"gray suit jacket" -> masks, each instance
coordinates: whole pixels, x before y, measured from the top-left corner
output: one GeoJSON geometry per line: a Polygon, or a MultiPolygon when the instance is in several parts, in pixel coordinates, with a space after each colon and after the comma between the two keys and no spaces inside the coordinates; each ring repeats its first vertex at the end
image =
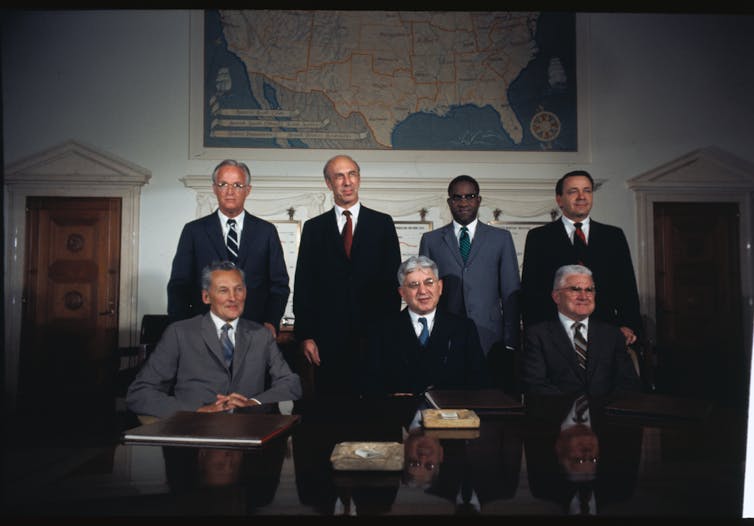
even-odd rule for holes
{"type": "Polygon", "coordinates": [[[256,322],[240,319],[237,327],[232,372],[225,365],[220,342],[216,330],[209,313],[170,324],[157,346],[149,357],[128,389],[127,400],[128,409],[137,414],[167,417],[180,410],[193,411],[216,400],[216,395],[236,392],[264,403],[299,399],[302,392],[299,376],[291,371],[269,330],[256,322]]]}
{"type": "Polygon", "coordinates": [[[467,264],[462,260],[452,223],[422,235],[419,253],[433,259],[438,265],[440,276],[444,283],[440,304],[450,312],[471,318],[476,324],[483,351],[486,355],[495,343],[500,342],[504,345],[517,348],[520,336],[520,323],[518,297],[520,282],[518,263],[512,237],[509,231],[478,222],[467,264]]]}

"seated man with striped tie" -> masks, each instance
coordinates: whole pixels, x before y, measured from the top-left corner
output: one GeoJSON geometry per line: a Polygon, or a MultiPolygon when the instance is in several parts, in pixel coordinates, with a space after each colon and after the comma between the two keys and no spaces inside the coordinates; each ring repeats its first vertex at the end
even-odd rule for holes
{"type": "Polygon", "coordinates": [[[150,355],[129,388],[126,400],[128,409],[136,414],[164,418],[178,411],[217,412],[266,403],[300,399],[302,389],[299,376],[291,371],[269,330],[258,323],[242,318],[247,293],[244,273],[231,262],[223,261],[206,266],[202,273],[202,298],[211,311],[169,325],[155,349],[150,355]]]}
{"type": "Polygon", "coordinates": [[[522,378],[526,394],[586,394],[592,397],[604,397],[616,391],[640,391],[641,385],[626,349],[626,340],[618,327],[590,317],[594,311],[596,290],[591,270],[581,265],[564,265],[556,271],[551,296],[557,307],[558,315],[557,319],[539,322],[526,328],[522,378]]]}
{"type": "Polygon", "coordinates": [[[369,349],[364,381],[370,395],[398,395],[419,394],[431,388],[442,389],[465,389],[489,387],[489,380],[476,326],[471,320],[437,308],[443,287],[435,262],[425,256],[411,256],[399,266],[397,274],[399,286],[398,291],[407,306],[404,310],[373,324],[369,332],[369,349]]]}

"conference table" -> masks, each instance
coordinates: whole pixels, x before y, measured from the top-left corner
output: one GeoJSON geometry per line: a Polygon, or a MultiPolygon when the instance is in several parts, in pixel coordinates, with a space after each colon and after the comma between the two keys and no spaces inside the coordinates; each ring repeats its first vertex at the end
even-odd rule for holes
{"type": "MultiPolygon", "coordinates": [[[[425,397],[396,397],[373,399],[310,397],[302,400],[265,406],[264,412],[300,415],[291,429],[258,447],[222,447],[131,444],[119,439],[103,445],[56,445],[53,436],[49,444],[35,445],[37,456],[52,453],[48,462],[29,462],[30,470],[16,469],[4,475],[4,515],[49,517],[222,516],[398,516],[489,515],[529,517],[587,514],[608,517],[741,517],[743,493],[745,422],[737,412],[715,407],[699,414],[659,415],[611,411],[609,401],[590,401],[587,422],[575,418],[576,399],[563,397],[528,397],[521,409],[492,410],[477,409],[478,429],[426,429],[418,417],[428,406],[425,397]],[[403,465],[398,470],[334,469],[330,456],[338,443],[400,444],[403,465]]],[[[34,459],[35,450],[4,451],[14,466],[24,465],[23,455],[34,459]]]]}

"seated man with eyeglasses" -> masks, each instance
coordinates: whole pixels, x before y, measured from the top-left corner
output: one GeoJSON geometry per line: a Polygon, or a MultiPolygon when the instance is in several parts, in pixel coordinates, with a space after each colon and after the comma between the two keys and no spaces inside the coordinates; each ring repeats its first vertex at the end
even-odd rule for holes
{"type": "Polygon", "coordinates": [[[430,259],[424,256],[412,256],[400,265],[397,274],[399,286],[398,291],[406,304],[406,309],[385,319],[374,323],[369,332],[369,348],[364,380],[367,393],[374,395],[404,395],[419,394],[431,388],[440,389],[472,389],[489,387],[484,355],[481,348],[475,324],[470,320],[437,308],[438,302],[443,290],[443,282],[438,277],[437,265],[430,259]]]}
{"type": "Polygon", "coordinates": [[[557,307],[558,315],[557,319],[539,322],[526,328],[522,377],[525,394],[585,394],[592,397],[605,397],[617,391],[639,391],[642,387],[625,348],[625,338],[618,327],[589,317],[594,313],[596,290],[591,270],[581,265],[565,265],[556,270],[551,296],[557,307]]]}

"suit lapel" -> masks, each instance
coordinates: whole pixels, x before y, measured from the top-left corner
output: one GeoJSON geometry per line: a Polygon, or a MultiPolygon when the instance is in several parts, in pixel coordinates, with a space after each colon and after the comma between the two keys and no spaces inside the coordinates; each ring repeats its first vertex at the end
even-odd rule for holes
{"type": "Polygon", "coordinates": [[[208,313],[203,316],[201,323],[201,334],[205,344],[224,367],[225,361],[216,328],[209,313],[208,313]]]}
{"type": "MultiPolygon", "coordinates": [[[[358,220],[353,232],[353,240],[351,250],[351,259],[353,259],[360,251],[362,243],[362,239],[368,240],[370,237],[369,232],[371,225],[371,211],[362,204],[360,208],[358,220]]],[[[345,249],[342,247],[342,251],[345,257],[345,249]]]]}
{"type": "Polygon", "coordinates": [[[252,216],[246,211],[244,215],[244,219],[240,242],[238,258],[238,266],[243,267],[248,256],[252,242],[252,238],[255,234],[253,225],[254,223],[252,216]]]}
{"type": "Polygon", "coordinates": [[[212,215],[208,217],[203,226],[206,234],[217,256],[221,259],[227,259],[227,249],[223,237],[223,229],[216,211],[212,215]]]}
{"type": "Polygon", "coordinates": [[[461,256],[457,238],[456,237],[454,231],[453,222],[443,227],[442,235],[443,241],[457,264],[462,268],[465,265],[461,256]]]}
{"type": "MultiPolygon", "coordinates": [[[[551,330],[553,334],[553,341],[557,342],[555,346],[556,350],[564,356],[567,362],[576,375],[583,379],[586,376],[584,370],[579,367],[575,350],[569,334],[567,334],[566,330],[558,319],[549,322],[551,330]]],[[[587,364],[589,360],[587,357],[587,364]]]]}
{"type": "MultiPolygon", "coordinates": [[[[473,260],[480,251],[486,237],[488,235],[487,226],[478,221],[476,229],[473,240],[472,239],[471,247],[467,263],[468,264],[473,260]]],[[[459,252],[460,255],[460,249],[459,252]]]]}
{"type": "MultiPolygon", "coordinates": [[[[324,226],[326,243],[330,246],[330,252],[333,254],[338,254],[341,258],[346,259],[346,256],[342,236],[338,228],[335,209],[334,206],[325,217],[325,222],[324,226]]],[[[356,240],[356,232],[354,232],[354,238],[352,246],[352,255],[356,240]]],[[[361,222],[361,216],[359,219],[359,225],[361,222]]]]}
{"type": "Polygon", "coordinates": [[[408,366],[417,361],[419,350],[419,342],[414,328],[412,324],[408,309],[407,308],[402,311],[400,316],[399,333],[397,336],[398,341],[405,341],[409,343],[406,345],[401,345],[397,348],[402,348],[406,349],[406,354],[401,354],[401,359],[404,365],[408,366]]]}

